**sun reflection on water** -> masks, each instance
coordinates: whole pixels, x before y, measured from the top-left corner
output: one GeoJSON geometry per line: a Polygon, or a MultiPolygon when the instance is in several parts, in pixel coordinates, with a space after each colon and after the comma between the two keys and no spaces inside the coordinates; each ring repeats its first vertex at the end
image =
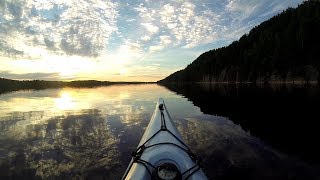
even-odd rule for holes
{"type": "Polygon", "coordinates": [[[71,95],[69,94],[71,93],[65,92],[61,92],[60,97],[55,99],[54,101],[55,103],[55,107],[60,110],[70,110],[75,108],[75,102],[73,100],[71,95]]]}

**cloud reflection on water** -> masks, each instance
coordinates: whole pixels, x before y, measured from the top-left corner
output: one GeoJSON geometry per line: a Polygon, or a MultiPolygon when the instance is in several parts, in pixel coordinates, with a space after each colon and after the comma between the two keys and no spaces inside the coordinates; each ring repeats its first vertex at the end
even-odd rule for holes
{"type": "Polygon", "coordinates": [[[18,124],[8,129],[0,141],[3,150],[2,154],[5,156],[7,161],[2,161],[1,165],[1,169],[7,166],[9,170],[6,175],[11,176],[14,174],[23,174],[27,171],[31,170],[35,171],[34,175],[42,178],[70,176],[90,176],[89,172],[93,170],[100,169],[107,170],[119,166],[119,153],[117,150],[118,137],[114,137],[106,123],[105,119],[101,115],[99,110],[92,110],[84,111],[82,115],[70,115],[54,117],[43,123],[33,124],[18,124]],[[18,163],[17,161],[20,157],[24,157],[18,163]],[[20,170],[18,164],[22,166],[20,170]]]}
{"type": "Polygon", "coordinates": [[[275,150],[260,140],[246,132],[238,125],[224,117],[203,114],[198,108],[185,98],[157,85],[149,84],[145,85],[120,85],[104,87],[75,89],[68,88],[64,89],[53,89],[37,91],[21,91],[0,95],[0,177],[19,177],[30,178],[40,177],[45,179],[52,178],[93,178],[120,179],[130,160],[130,152],[135,149],[152,115],[158,97],[163,97],[173,119],[186,142],[193,150],[203,158],[204,168],[210,177],[217,179],[229,178],[228,176],[254,179],[283,179],[291,173],[290,177],[309,177],[311,170],[308,166],[297,160],[293,160],[275,150]],[[293,172],[303,172],[298,175],[293,172]]]}
{"type": "Polygon", "coordinates": [[[153,96],[154,90],[161,94],[165,92],[170,95],[164,88],[160,88],[155,85],[147,85],[143,86],[113,86],[97,88],[71,89],[72,88],[60,89],[53,89],[37,91],[21,91],[0,95],[0,175],[5,177],[22,176],[29,178],[39,177],[43,178],[62,177],[87,177],[96,176],[109,178],[120,177],[121,173],[125,168],[121,163],[121,154],[124,150],[126,145],[131,144],[135,148],[137,139],[132,143],[131,141],[132,137],[124,135],[124,132],[139,132],[132,135],[141,134],[148,121],[151,116],[157,97],[153,96]],[[123,140],[120,144],[121,137],[123,140]]]}

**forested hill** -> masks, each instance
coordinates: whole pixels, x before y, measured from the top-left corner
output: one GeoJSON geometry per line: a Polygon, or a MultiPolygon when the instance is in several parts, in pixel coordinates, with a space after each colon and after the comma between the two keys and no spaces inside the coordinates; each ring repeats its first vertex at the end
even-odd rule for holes
{"type": "Polygon", "coordinates": [[[290,8],[278,15],[252,29],[249,34],[243,35],[239,40],[234,42],[228,46],[206,52],[201,55],[183,70],[174,73],[159,82],[160,83],[208,82],[261,82],[280,81],[301,82],[320,81],[320,4],[320,0],[309,0],[298,6],[296,9],[290,8]]]}

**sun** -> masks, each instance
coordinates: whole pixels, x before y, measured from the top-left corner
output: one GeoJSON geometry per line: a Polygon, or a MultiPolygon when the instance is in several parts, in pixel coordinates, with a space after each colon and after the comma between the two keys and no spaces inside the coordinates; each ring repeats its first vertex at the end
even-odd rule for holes
{"type": "Polygon", "coordinates": [[[122,68],[119,70],[119,74],[123,76],[127,76],[128,74],[128,70],[126,68],[122,68]]]}

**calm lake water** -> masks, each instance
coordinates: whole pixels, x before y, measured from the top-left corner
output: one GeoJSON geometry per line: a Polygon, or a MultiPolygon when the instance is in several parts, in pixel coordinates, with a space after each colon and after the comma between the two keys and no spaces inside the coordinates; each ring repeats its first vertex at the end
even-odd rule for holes
{"type": "MultiPolygon", "coordinates": [[[[120,179],[131,159],[130,152],[134,150],[139,142],[155,108],[158,97],[163,97],[169,112],[186,142],[196,154],[200,155],[204,162],[204,169],[209,177],[213,179],[267,179],[319,179],[320,168],[319,163],[309,161],[295,151],[288,151],[280,146],[268,136],[264,136],[264,133],[253,133],[250,124],[241,122],[245,117],[238,118],[237,113],[238,109],[234,107],[237,101],[228,101],[230,108],[228,113],[227,104],[221,103],[224,97],[233,97],[232,93],[226,96],[217,92],[229,93],[227,91],[210,87],[164,87],[154,84],[147,84],[143,85],[119,85],[103,87],[74,89],[72,88],[22,91],[0,94],[0,179],[8,179],[61,178],[65,179],[76,178],[91,178],[120,179]],[[221,108],[216,111],[212,110],[220,105],[227,108],[226,113],[221,108]],[[195,96],[200,90],[201,96],[195,96]]],[[[270,94],[276,96],[278,91],[267,91],[270,94]]],[[[240,92],[250,92],[250,89],[244,89],[240,88],[240,92]]],[[[270,117],[278,115],[269,110],[270,117]]],[[[288,89],[279,91],[284,94],[288,93],[288,89]]],[[[264,116],[254,116],[258,120],[264,116]]],[[[257,107],[266,102],[260,102],[257,107]]],[[[249,115],[248,120],[253,119],[249,115]]],[[[265,95],[261,93],[258,97],[265,95]]]]}

